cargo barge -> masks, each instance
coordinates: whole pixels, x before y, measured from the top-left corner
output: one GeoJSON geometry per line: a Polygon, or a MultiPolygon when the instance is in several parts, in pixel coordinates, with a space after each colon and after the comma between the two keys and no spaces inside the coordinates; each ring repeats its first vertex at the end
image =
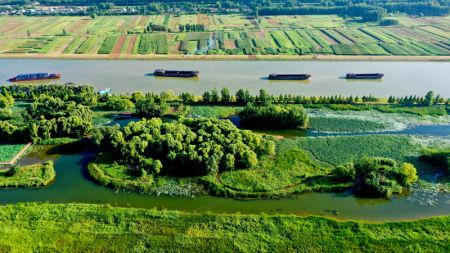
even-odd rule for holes
{"type": "Polygon", "coordinates": [[[383,78],[384,74],[380,73],[376,73],[362,74],[358,74],[350,73],[346,75],[346,79],[379,79],[383,78]]]}
{"type": "Polygon", "coordinates": [[[176,77],[187,78],[198,77],[199,75],[199,71],[197,70],[182,71],[176,70],[170,70],[158,69],[154,71],[154,75],[156,76],[165,77],[176,77]]]}
{"type": "Polygon", "coordinates": [[[30,73],[26,74],[21,74],[7,80],[10,82],[33,81],[38,80],[42,80],[59,79],[61,76],[61,74],[49,73],[30,73]]]}
{"type": "Polygon", "coordinates": [[[268,77],[269,80],[310,80],[312,76],[309,74],[270,74],[268,77]]]}

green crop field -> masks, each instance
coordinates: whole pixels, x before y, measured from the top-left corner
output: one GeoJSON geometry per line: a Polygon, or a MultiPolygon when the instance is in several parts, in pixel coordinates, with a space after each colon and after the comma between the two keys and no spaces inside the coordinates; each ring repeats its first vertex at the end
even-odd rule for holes
{"type": "Polygon", "coordinates": [[[0,144],[0,162],[9,162],[25,145],[26,144],[0,144]]]}
{"type": "Polygon", "coordinates": [[[156,54],[269,55],[313,55],[317,54],[336,55],[450,56],[450,32],[448,26],[450,22],[448,18],[416,17],[407,17],[401,16],[392,18],[399,20],[400,24],[395,26],[378,26],[372,23],[363,23],[353,19],[346,19],[336,16],[270,16],[257,18],[238,15],[222,15],[188,14],[190,15],[104,16],[93,19],[86,17],[1,17],[0,38],[0,54],[50,54],[54,57],[63,54],[104,54],[151,55],[156,54]],[[206,31],[202,32],[180,32],[179,26],[202,24],[206,31]],[[149,24],[162,26],[164,31],[148,33],[143,32],[149,24]]]}
{"type": "Polygon", "coordinates": [[[111,53],[112,50],[116,42],[117,42],[118,36],[108,36],[104,41],[103,43],[98,51],[99,54],[107,54],[111,53]]]}

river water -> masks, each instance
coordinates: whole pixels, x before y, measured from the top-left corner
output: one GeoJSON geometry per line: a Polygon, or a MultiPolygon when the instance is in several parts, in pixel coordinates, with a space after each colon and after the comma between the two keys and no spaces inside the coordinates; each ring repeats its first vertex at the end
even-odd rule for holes
{"type": "Polygon", "coordinates": [[[130,93],[136,91],[146,92],[151,91],[159,93],[164,90],[171,90],[177,93],[188,91],[199,95],[204,91],[216,88],[228,87],[233,93],[240,88],[245,88],[256,94],[262,87],[273,94],[288,93],[319,96],[324,95],[372,95],[380,97],[414,95],[424,95],[427,91],[432,90],[444,97],[450,97],[450,62],[370,62],[308,61],[182,61],[130,60],[111,61],[105,60],[68,60],[32,59],[0,59],[0,84],[9,85],[5,80],[18,74],[32,72],[53,72],[63,74],[60,83],[73,82],[79,84],[92,84],[98,89],[110,88],[116,93],[130,93]],[[158,68],[185,70],[196,69],[200,71],[200,77],[195,79],[183,79],[154,77],[151,73],[158,68]],[[270,81],[265,78],[271,73],[309,73],[313,76],[311,81],[270,81]],[[368,73],[380,72],[386,74],[382,80],[354,80],[350,81],[342,78],[348,72],[361,73],[368,73]]]}

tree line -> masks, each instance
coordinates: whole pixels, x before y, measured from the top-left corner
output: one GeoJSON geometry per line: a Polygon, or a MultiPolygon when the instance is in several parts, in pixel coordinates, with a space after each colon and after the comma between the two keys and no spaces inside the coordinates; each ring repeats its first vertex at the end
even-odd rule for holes
{"type": "MultiPolygon", "coordinates": [[[[262,0],[243,0],[239,1],[221,0],[216,1],[208,0],[189,0],[185,1],[175,0],[91,0],[43,0],[38,2],[43,5],[67,5],[90,6],[84,14],[88,15],[95,13],[103,15],[130,14],[156,14],[177,13],[181,12],[186,13],[226,13],[238,11],[243,14],[259,15],[339,15],[353,17],[361,17],[365,21],[380,21],[386,13],[403,13],[412,15],[429,16],[444,16],[449,14],[450,0],[427,0],[423,1],[413,0],[301,0],[282,0],[278,1],[262,0]],[[126,8],[126,11],[115,12],[114,9],[117,5],[121,9],[126,8]]],[[[0,4],[13,5],[23,5],[30,4],[35,1],[27,0],[6,0],[0,2],[0,4]]]]}

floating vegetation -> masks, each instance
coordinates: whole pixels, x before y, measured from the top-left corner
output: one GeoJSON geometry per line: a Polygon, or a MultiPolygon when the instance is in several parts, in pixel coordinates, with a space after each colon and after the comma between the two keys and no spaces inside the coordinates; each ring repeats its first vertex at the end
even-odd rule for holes
{"type": "Polygon", "coordinates": [[[407,197],[407,200],[417,203],[424,206],[435,206],[441,203],[450,204],[450,188],[447,184],[422,183],[414,185],[411,189],[412,194],[407,197]]]}
{"type": "Polygon", "coordinates": [[[448,124],[450,121],[450,115],[438,116],[431,116],[427,115],[421,116],[411,114],[399,113],[384,113],[372,110],[368,111],[338,111],[326,109],[307,109],[308,115],[310,116],[313,129],[317,131],[344,132],[368,132],[391,131],[400,131],[414,126],[423,125],[448,124]],[[315,118],[318,121],[326,122],[324,119],[328,119],[328,123],[321,125],[314,125],[315,118]],[[339,120],[347,124],[339,127],[335,126],[337,122],[333,123],[333,120],[339,120]]]}

